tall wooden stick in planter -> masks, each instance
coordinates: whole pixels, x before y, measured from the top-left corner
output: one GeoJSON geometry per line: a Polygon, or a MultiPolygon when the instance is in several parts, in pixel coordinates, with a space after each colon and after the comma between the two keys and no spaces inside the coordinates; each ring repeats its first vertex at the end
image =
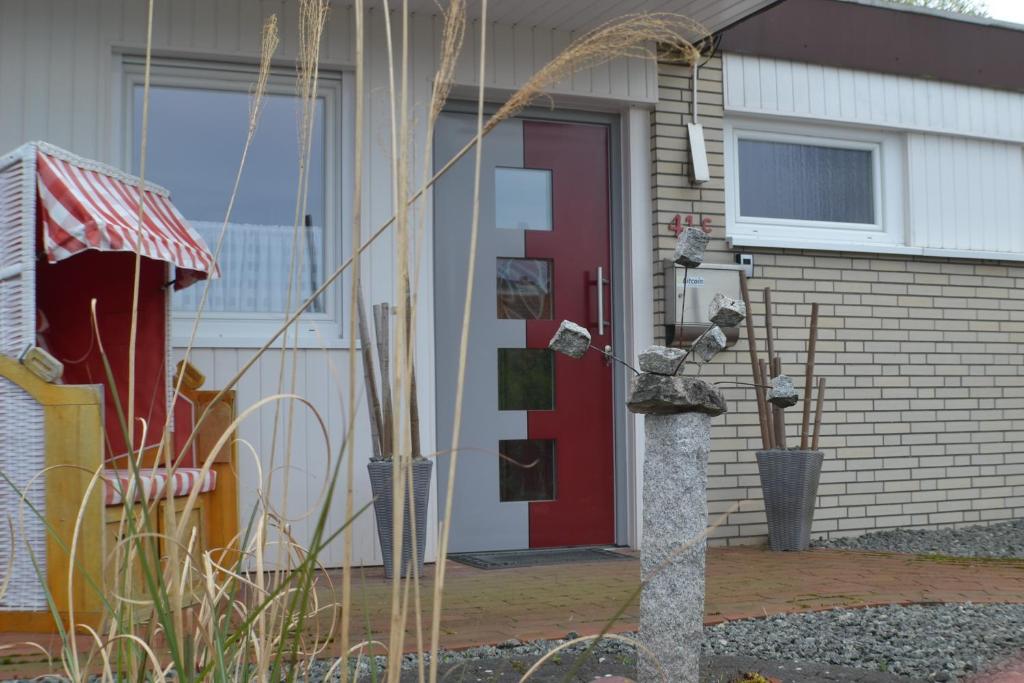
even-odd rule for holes
{"type": "Polygon", "coordinates": [[[772,436],[768,426],[768,420],[770,416],[767,406],[764,387],[759,378],[763,374],[759,368],[757,344],[754,328],[752,309],[746,273],[741,271],[740,281],[741,297],[745,307],[746,314],[745,319],[751,368],[754,379],[755,399],[757,407],[763,449],[771,446],[772,436]]]}
{"type": "Polygon", "coordinates": [[[817,394],[817,401],[813,435],[811,449],[817,451],[819,444],[820,429],[821,425],[826,384],[826,379],[822,377],[818,379],[817,394]]]}
{"type": "Polygon", "coordinates": [[[357,286],[356,299],[358,327],[366,389],[365,393],[371,430],[371,439],[374,459],[380,459],[383,455],[381,446],[383,426],[381,422],[381,408],[380,401],[377,391],[376,378],[374,370],[373,351],[371,344],[365,316],[363,312],[362,288],[357,286]]]}
{"type": "MultiPolygon", "coordinates": [[[[393,440],[395,414],[391,389],[389,305],[385,303],[373,306],[376,345],[372,344],[361,292],[357,292],[357,314],[371,432],[373,455],[368,465],[379,539],[386,577],[394,577],[394,458],[395,453],[393,440]],[[378,357],[374,362],[374,348],[378,357]],[[378,367],[380,391],[378,395],[378,367]]],[[[415,400],[416,384],[414,366],[410,363],[409,388],[414,393],[410,397],[409,423],[412,453],[408,486],[408,505],[404,505],[401,554],[399,572],[401,576],[422,574],[426,536],[425,529],[433,463],[419,454],[418,409],[415,400]]]]}
{"type": "Polygon", "coordinates": [[[816,346],[818,327],[818,319],[819,307],[817,303],[812,303],[807,356],[807,361],[805,367],[805,385],[803,401],[803,415],[800,448],[806,450],[809,444],[810,410],[813,381],[816,346]]]}
{"type": "MultiPolygon", "coordinates": [[[[819,379],[813,438],[809,445],[811,391],[814,380],[814,366],[818,326],[818,304],[812,305],[805,373],[805,385],[800,448],[786,448],[785,408],[795,405],[799,399],[791,379],[782,372],[781,357],[776,353],[771,289],[766,287],[764,291],[766,345],[768,352],[768,360],[759,358],[753,340],[753,326],[748,324],[752,373],[755,385],[771,386],[765,395],[766,402],[757,404],[764,448],[756,454],[769,529],[769,545],[774,550],[802,550],[808,546],[823,455],[817,450],[824,393],[824,378],[819,379]]],[[[746,282],[741,282],[741,291],[748,300],[746,282]]],[[[754,313],[748,304],[748,321],[754,313]]]]}

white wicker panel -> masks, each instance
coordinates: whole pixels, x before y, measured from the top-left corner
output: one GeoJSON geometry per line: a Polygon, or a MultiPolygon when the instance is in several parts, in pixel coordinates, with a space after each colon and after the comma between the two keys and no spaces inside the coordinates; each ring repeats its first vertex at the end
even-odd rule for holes
{"type": "Polygon", "coordinates": [[[16,358],[35,340],[35,280],[34,265],[35,241],[35,179],[34,146],[26,145],[10,155],[0,158],[0,353],[16,358]]]}
{"type": "Polygon", "coordinates": [[[0,477],[0,578],[11,568],[11,576],[5,594],[0,597],[0,611],[45,610],[47,606],[44,583],[37,574],[28,547],[32,550],[36,564],[45,578],[46,566],[46,530],[40,515],[45,515],[45,490],[43,477],[37,477],[45,462],[44,409],[22,389],[6,378],[0,377],[0,468],[10,483],[0,477]],[[9,524],[14,526],[14,543],[12,547],[9,524]],[[11,485],[26,495],[27,504],[11,485]]]}

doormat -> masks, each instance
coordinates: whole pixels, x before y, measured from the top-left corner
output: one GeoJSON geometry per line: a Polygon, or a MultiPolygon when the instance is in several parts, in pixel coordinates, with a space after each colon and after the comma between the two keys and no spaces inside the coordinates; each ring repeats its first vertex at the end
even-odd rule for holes
{"type": "Polygon", "coordinates": [[[540,549],[462,553],[448,555],[448,559],[473,567],[487,570],[599,561],[636,559],[633,557],[604,548],[586,547],[568,548],[540,549]]]}

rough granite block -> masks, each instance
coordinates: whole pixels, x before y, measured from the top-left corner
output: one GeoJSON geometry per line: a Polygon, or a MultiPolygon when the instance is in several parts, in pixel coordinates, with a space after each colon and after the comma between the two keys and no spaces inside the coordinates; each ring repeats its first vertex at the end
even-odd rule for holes
{"type": "Polygon", "coordinates": [[[746,313],[745,304],[741,301],[730,298],[721,293],[716,293],[709,308],[709,318],[712,323],[721,327],[732,327],[736,326],[745,319],[746,313]]]}
{"type": "Polygon", "coordinates": [[[711,236],[698,228],[690,227],[679,234],[673,259],[676,264],[688,267],[699,267],[704,259],[704,253],[711,236]]]}
{"type": "Polygon", "coordinates": [[[791,378],[783,374],[781,374],[771,380],[771,387],[767,393],[767,400],[776,406],[783,408],[794,406],[798,401],[798,394],[791,378]]]}
{"type": "Polygon", "coordinates": [[[695,355],[701,362],[706,363],[726,347],[727,340],[723,331],[717,325],[710,328],[701,335],[694,343],[692,349],[692,355],[695,355]]]}
{"type": "Polygon", "coordinates": [[[720,392],[712,385],[696,377],[676,376],[669,376],[647,373],[643,373],[633,378],[627,404],[628,409],[632,412],[646,414],[665,414],[685,412],[699,412],[714,416],[726,412],[726,404],[720,392]]]}
{"type": "Polygon", "coordinates": [[[591,336],[588,330],[577,324],[567,320],[563,320],[559,328],[548,344],[548,348],[576,359],[581,358],[589,348],[591,343],[591,336]]]}
{"type": "Polygon", "coordinates": [[[639,367],[642,372],[668,376],[675,375],[685,355],[684,351],[680,349],[661,346],[651,346],[639,355],[639,367]]]}

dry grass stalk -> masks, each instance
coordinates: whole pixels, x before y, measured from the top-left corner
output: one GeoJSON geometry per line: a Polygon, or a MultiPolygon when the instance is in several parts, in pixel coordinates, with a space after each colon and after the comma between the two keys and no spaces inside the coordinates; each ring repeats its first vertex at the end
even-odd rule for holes
{"type": "MultiPolygon", "coordinates": [[[[422,177],[428,178],[432,159],[432,147],[436,122],[451,90],[456,64],[463,44],[466,25],[466,9],[464,0],[451,0],[447,9],[442,9],[443,23],[438,66],[434,77],[425,136],[422,177]]],[[[402,356],[408,366],[409,397],[410,454],[413,459],[421,456],[419,413],[413,341],[416,328],[417,300],[412,288],[407,267],[400,276],[404,293],[402,300],[405,305],[404,317],[409,341],[406,353],[402,356]]],[[[425,533],[416,529],[414,515],[410,514],[412,540],[412,580],[414,588],[415,622],[418,657],[418,678],[421,683],[425,680],[423,624],[420,590],[419,564],[417,554],[417,533],[425,533]]],[[[419,278],[426,219],[426,208],[421,205],[414,244],[414,272],[417,283],[419,278]]],[[[411,466],[408,470],[409,509],[414,509],[411,466]]],[[[410,200],[406,206],[412,206],[415,200],[410,200]]]]}
{"type": "MultiPolygon", "coordinates": [[[[291,260],[285,303],[285,319],[293,305],[293,296],[301,300],[298,293],[307,250],[302,248],[306,233],[304,228],[308,197],[309,167],[319,79],[320,46],[327,19],[329,6],[327,0],[299,0],[299,46],[297,64],[296,90],[301,106],[298,131],[299,169],[293,225],[291,260]]],[[[290,446],[294,432],[294,402],[287,402],[286,407],[288,414],[285,426],[282,495],[281,510],[287,510],[290,489],[291,459],[292,454],[290,446]]],[[[297,329],[292,329],[290,393],[296,392],[299,334],[297,329]]],[[[283,344],[278,379],[278,393],[283,393],[285,370],[285,349],[289,346],[287,333],[283,344]]],[[[275,459],[279,410],[276,404],[270,456],[272,467],[275,459]]]]}
{"type": "MultiPolygon", "coordinates": [[[[371,426],[374,455],[380,458],[382,426],[379,416],[379,398],[373,380],[372,354],[370,349],[362,295],[361,269],[362,221],[363,164],[365,89],[365,17],[363,0],[354,0],[355,47],[354,142],[352,220],[352,248],[353,259],[349,322],[349,339],[355,339],[357,320],[363,356],[364,370],[369,369],[366,388],[369,402],[368,409],[371,426]]],[[[342,569],[342,615],[340,627],[339,656],[342,683],[347,683],[349,670],[348,664],[351,618],[351,572],[353,536],[351,525],[344,531],[342,569]]],[[[354,511],[354,464],[355,460],[354,439],[349,439],[346,451],[347,459],[345,503],[345,519],[351,519],[354,511]]],[[[356,419],[356,383],[352,380],[356,375],[356,360],[354,352],[349,355],[348,422],[350,429],[356,419]]]]}
{"type": "MultiPolygon", "coordinates": [[[[437,655],[439,647],[441,607],[446,573],[446,563],[451,526],[452,505],[454,496],[454,484],[459,453],[469,333],[474,286],[480,210],[482,146],[477,143],[474,164],[474,179],[469,254],[459,351],[458,373],[452,434],[452,441],[444,515],[441,527],[435,577],[430,656],[430,682],[437,681],[437,655]]],[[[484,134],[485,78],[487,39],[487,0],[482,0],[480,26],[480,46],[479,61],[476,141],[481,141],[484,134]]]]}
{"type": "MultiPolygon", "coordinates": [[[[383,7],[388,57],[389,98],[391,115],[391,156],[395,229],[396,301],[403,302],[407,301],[408,281],[409,203],[402,200],[408,195],[408,181],[409,131],[410,127],[408,103],[409,17],[407,1],[402,1],[402,37],[400,63],[401,79],[397,86],[391,14],[391,10],[388,0],[384,0],[383,7]]],[[[395,354],[394,373],[395,391],[391,401],[385,400],[383,408],[387,413],[384,420],[390,447],[392,470],[392,512],[393,522],[392,555],[401,565],[405,512],[405,468],[410,465],[405,441],[408,437],[408,429],[404,419],[407,396],[406,371],[406,349],[410,348],[404,315],[398,315],[396,321],[393,350],[395,354]]],[[[391,624],[388,649],[393,652],[401,652],[405,626],[405,609],[401,589],[401,570],[394,573],[391,596],[391,624]]],[[[392,666],[388,671],[388,682],[397,681],[398,671],[392,666]]],[[[382,357],[382,374],[384,370],[384,361],[382,357]]]]}

